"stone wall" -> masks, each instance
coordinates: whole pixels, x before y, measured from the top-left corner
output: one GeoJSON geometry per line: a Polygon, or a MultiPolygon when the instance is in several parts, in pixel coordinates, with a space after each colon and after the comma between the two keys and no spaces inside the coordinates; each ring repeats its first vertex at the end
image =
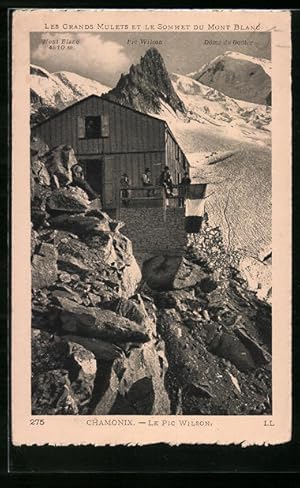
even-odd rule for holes
{"type": "Polygon", "coordinates": [[[185,212],[184,208],[120,208],[119,220],[125,223],[122,232],[132,241],[134,254],[137,256],[148,255],[152,256],[164,254],[171,255],[183,255],[187,241],[187,235],[185,231],[185,212]]]}

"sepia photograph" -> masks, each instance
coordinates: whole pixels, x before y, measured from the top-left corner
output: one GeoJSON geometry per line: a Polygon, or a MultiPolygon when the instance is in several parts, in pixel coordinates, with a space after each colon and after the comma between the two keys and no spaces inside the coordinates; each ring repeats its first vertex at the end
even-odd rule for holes
{"type": "Polygon", "coordinates": [[[94,10],[17,11],[13,19],[12,153],[13,273],[12,381],[13,435],[14,443],[62,445],[172,444],[223,443],[258,444],[285,442],[291,434],[291,205],[291,92],[290,21],[289,12],[143,11],[94,10]]]}
{"type": "Polygon", "coordinates": [[[30,97],[31,151],[32,294],[32,414],[85,414],[260,415],[272,413],[271,343],[272,339],[271,308],[272,298],[271,169],[272,70],[270,33],[164,33],[145,38],[145,34],[31,33],[30,97]]]}

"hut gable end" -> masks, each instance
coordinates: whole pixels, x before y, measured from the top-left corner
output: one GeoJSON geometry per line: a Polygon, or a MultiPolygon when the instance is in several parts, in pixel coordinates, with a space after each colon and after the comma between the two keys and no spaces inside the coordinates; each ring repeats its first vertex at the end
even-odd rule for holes
{"type": "Polygon", "coordinates": [[[163,120],[144,114],[97,96],[92,95],[68,107],[51,118],[33,127],[32,133],[42,138],[51,148],[61,144],[68,144],[72,146],[76,154],[108,154],[164,151],[165,139],[165,126],[163,120]]]}

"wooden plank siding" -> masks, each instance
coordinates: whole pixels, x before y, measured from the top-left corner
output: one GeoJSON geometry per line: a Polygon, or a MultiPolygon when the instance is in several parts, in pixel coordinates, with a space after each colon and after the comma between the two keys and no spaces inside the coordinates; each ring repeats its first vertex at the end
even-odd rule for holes
{"type": "Polygon", "coordinates": [[[104,154],[138,152],[151,151],[160,151],[164,150],[163,136],[165,130],[163,121],[138,112],[96,96],[91,96],[69,107],[42,123],[36,126],[32,129],[32,133],[42,138],[51,148],[61,144],[67,144],[72,146],[76,154],[104,154]],[[78,136],[78,117],[97,116],[102,114],[107,114],[109,119],[109,137],[102,137],[90,139],[80,139],[78,136]]]}
{"type": "Polygon", "coordinates": [[[181,179],[181,178],[185,171],[189,171],[189,164],[186,157],[184,153],[178,144],[171,132],[167,128],[166,133],[166,165],[169,166],[170,170],[174,183],[178,183],[181,179]]]}
{"type": "Polygon", "coordinates": [[[131,185],[137,187],[141,186],[142,180],[142,175],[147,167],[151,172],[153,184],[157,184],[162,167],[160,162],[164,160],[164,152],[163,151],[156,153],[125,153],[114,155],[115,173],[118,182],[125,171],[129,176],[131,185]]]}

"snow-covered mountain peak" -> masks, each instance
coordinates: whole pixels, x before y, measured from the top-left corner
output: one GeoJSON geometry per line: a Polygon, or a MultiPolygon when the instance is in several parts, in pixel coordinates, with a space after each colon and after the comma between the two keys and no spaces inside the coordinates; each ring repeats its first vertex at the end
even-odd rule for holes
{"type": "Polygon", "coordinates": [[[31,64],[30,67],[30,73],[31,75],[42,76],[47,78],[49,77],[49,73],[45,69],[33,64],[31,64]]]}
{"type": "Polygon", "coordinates": [[[265,58],[256,57],[237,52],[231,51],[227,51],[223,54],[226,56],[236,59],[248,61],[261,66],[267,74],[271,77],[272,71],[272,66],[271,61],[265,58]]]}
{"type": "Polygon", "coordinates": [[[82,76],[72,72],[65,71],[61,71],[53,73],[49,73],[46,69],[35,65],[30,65],[31,104],[31,118],[33,123],[38,122],[58,111],[81,99],[93,94],[101,96],[105,92],[109,91],[110,87],[104,85],[97,81],[82,76]]]}
{"type": "Polygon", "coordinates": [[[201,67],[199,70],[188,74],[187,76],[219,91],[232,98],[258,104],[271,105],[271,62],[267,59],[255,57],[232,51],[227,51],[201,67]]]}
{"type": "Polygon", "coordinates": [[[211,65],[222,60],[225,57],[234,59],[242,61],[247,61],[259,65],[263,68],[267,75],[271,76],[272,70],[272,66],[271,61],[265,58],[261,58],[248,55],[239,52],[233,51],[227,51],[220,55],[219,55],[209,62],[203,65],[199,70],[186,74],[186,76],[194,78],[196,75],[200,75],[211,65]]]}
{"type": "Polygon", "coordinates": [[[84,77],[75,73],[67,71],[60,71],[52,74],[56,77],[71,88],[77,87],[82,93],[85,91],[90,95],[91,90],[96,90],[92,93],[99,95],[107,91],[111,88],[101,83],[96,80],[84,77]]]}

